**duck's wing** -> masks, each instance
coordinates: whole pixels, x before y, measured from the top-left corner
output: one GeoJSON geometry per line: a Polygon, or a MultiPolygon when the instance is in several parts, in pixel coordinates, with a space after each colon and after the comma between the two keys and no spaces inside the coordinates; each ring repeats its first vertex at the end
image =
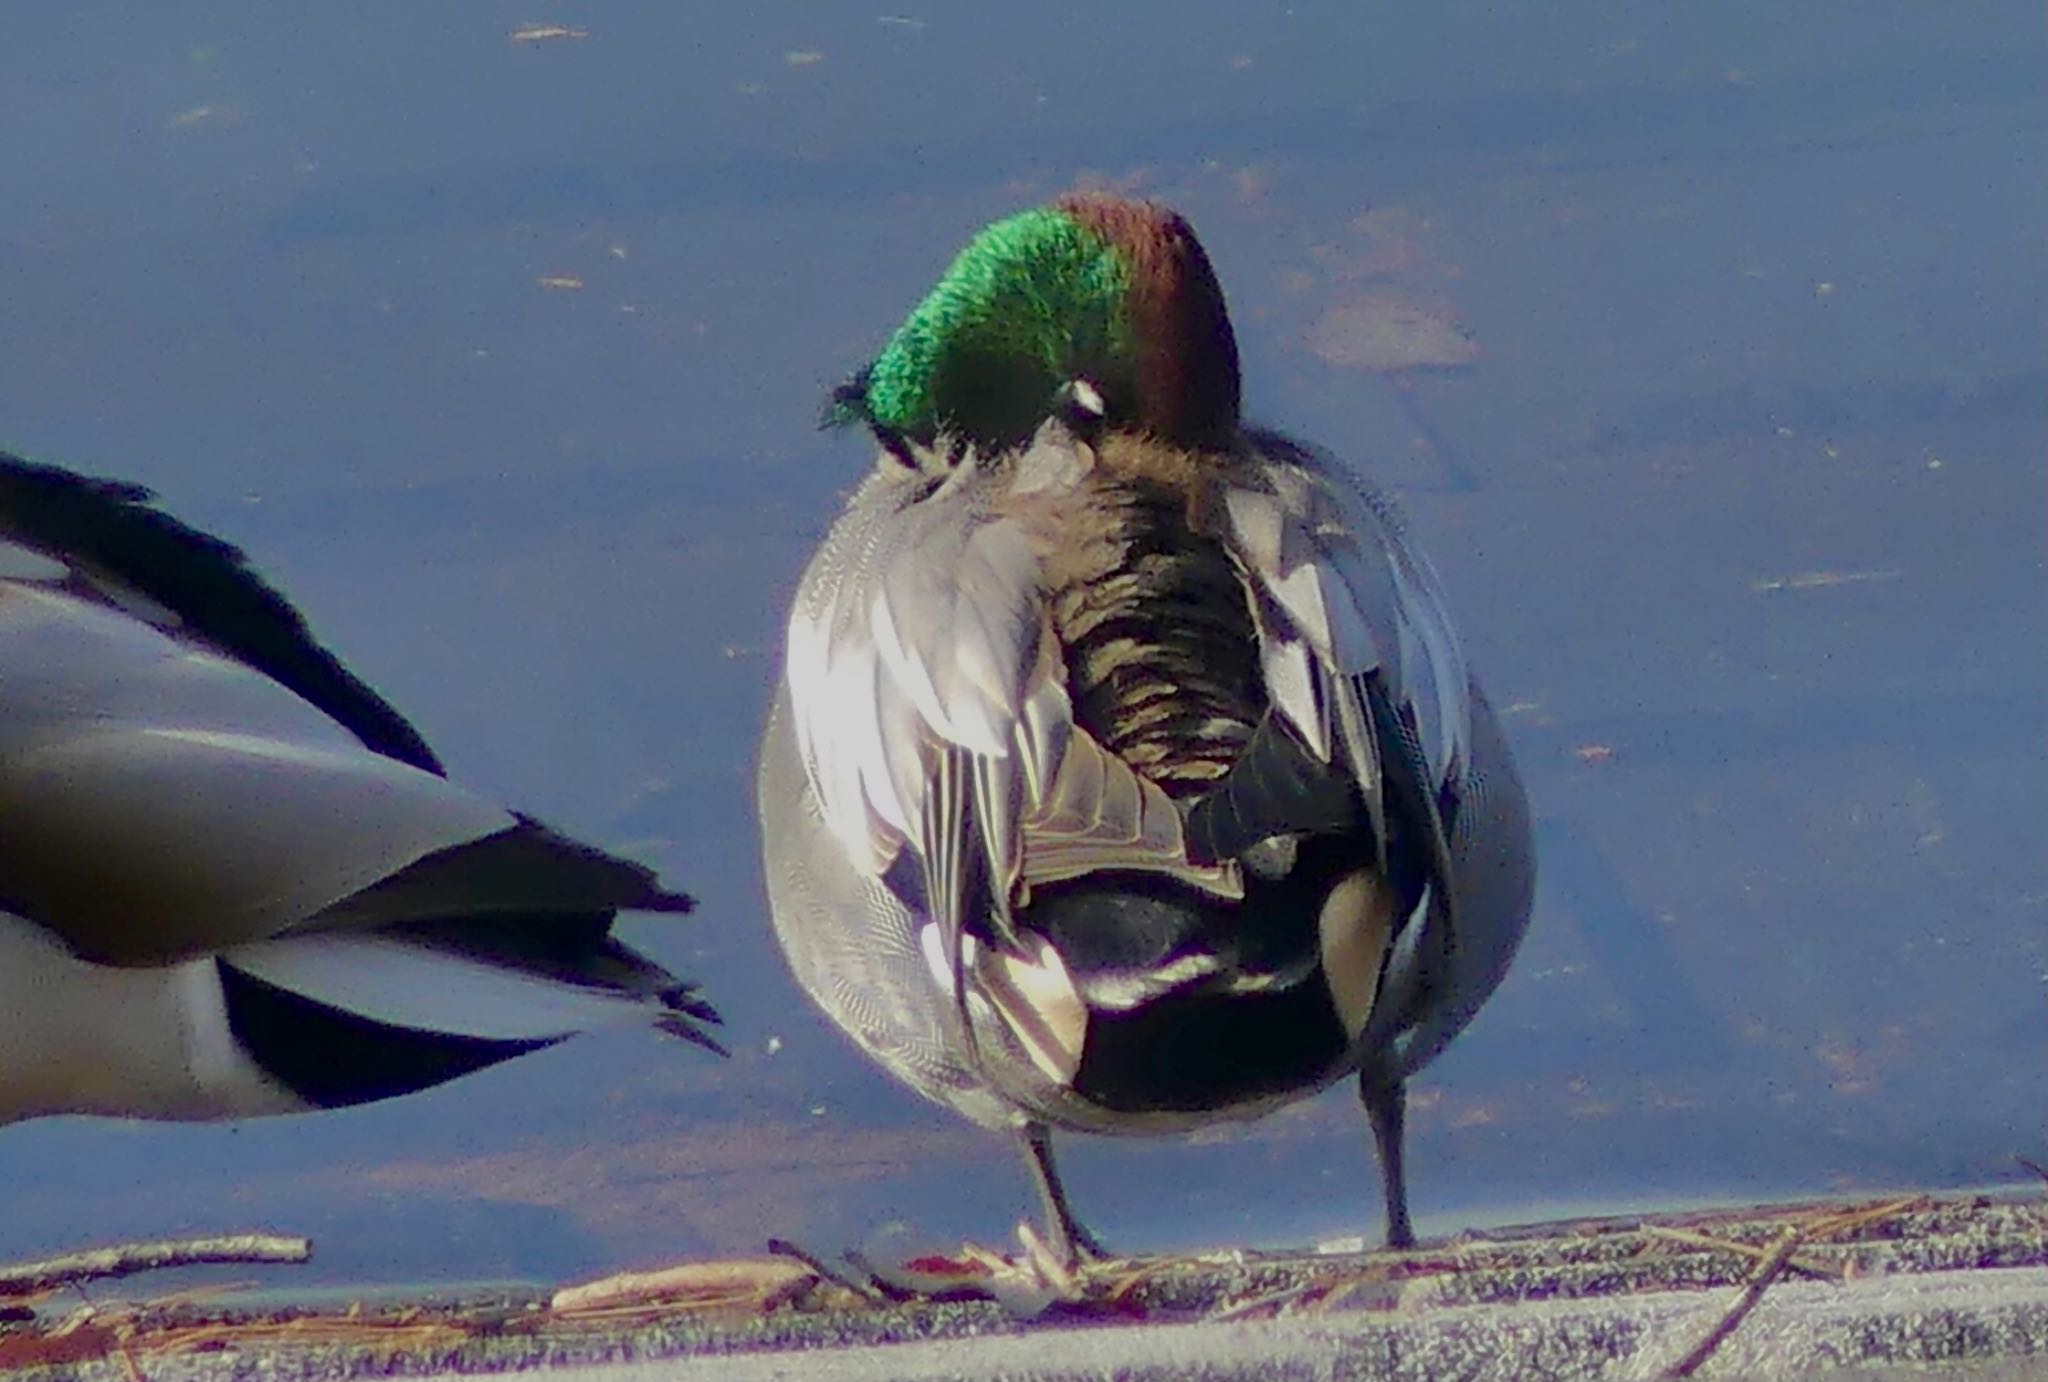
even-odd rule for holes
{"type": "Polygon", "coordinates": [[[148,506],[147,492],[0,455],[0,911],[52,934],[73,954],[104,965],[159,965],[211,954],[232,970],[383,1022],[493,1036],[518,1026],[531,1038],[564,1034],[563,1007],[691,1021],[689,990],[606,938],[617,909],[684,910],[690,904],[639,866],[578,844],[448,781],[413,727],[315,642],[296,612],[226,545],[148,506]],[[457,1012],[458,975],[501,994],[494,1016],[472,1019],[457,1012]],[[358,980],[373,969],[385,975],[379,1004],[358,980]]]}
{"type": "Polygon", "coordinates": [[[1413,1015],[1394,1036],[1382,1060],[1389,1075],[1406,1075],[1428,1064],[1465,1027],[1504,978],[1524,936],[1533,909],[1536,859],[1528,802],[1506,738],[1485,695],[1474,685],[1471,690],[1470,766],[1463,776],[1449,826],[1450,869],[1460,909],[1457,943],[1426,993],[1422,986],[1427,970],[1413,961],[1418,952],[1410,945],[1397,950],[1388,968],[1389,1008],[1413,1015]]]}
{"type": "Polygon", "coordinates": [[[313,638],[302,617],[285,598],[251,570],[242,551],[155,508],[151,491],[133,484],[90,477],[0,452],[0,576],[40,571],[39,582],[130,615],[191,644],[204,646],[255,669],[321,711],[372,751],[438,774],[442,766],[417,730],[392,706],[350,672],[313,638]]]}
{"type": "MultiPolygon", "coordinates": [[[[856,943],[913,956],[929,949],[948,1001],[932,1004],[944,1046],[960,1050],[974,1067],[968,959],[970,925],[979,930],[1018,854],[1014,828],[1020,759],[1035,760],[1028,706],[1042,619],[1036,592],[1038,559],[1021,527],[987,511],[993,482],[981,459],[970,455],[940,476],[883,462],[856,494],[805,572],[788,623],[786,689],[797,756],[838,860],[798,862],[811,873],[842,865],[858,878],[887,885],[900,907],[867,909],[856,943]]],[[[830,928],[834,918],[814,912],[784,927],[785,942],[812,951],[839,945],[845,937],[805,934],[803,927],[830,928]]],[[[916,1008],[927,991],[914,963],[896,973],[892,1003],[916,1008]]],[[[852,1026],[863,1015],[835,1012],[852,1026]]]]}
{"type": "Polygon", "coordinates": [[[989,1128],[1004,1128],[1014,1119],[1009,1107],[994,1094],[960,1036],[956,1012],[924,956],[919,933],[932,925],[905,900],[909,889],[895,889],[852,856],[824,817],[821,799],[811,786],[793,733],[788,684],[778,694],[763,736],[758,772],[757,801],[771,919],[779,945],[798,984],[871,1058],[916,1090],[989,1128]]]}
{"type": "MultiPolygon", "coordinates": [[[[1042,554],[1060,504],[1075,492],[1093,454],[1053,421],[1021,453],[989,459],[968,454],[949,470],[910,469],[887,461],[858,491],[802,578],[788,627],[789,734],[826,832],[858,877],[884,882],[905,905],[901,914],[873,914],[873,928],[932,927],[933,935],[881,936],[876,942],[925,953],[965,1027],[968,989],[1037,982],[1014,963],[1054,964],[1057,958],[1031,953],[1006,921],[1011,902],[1032,885],[1107,867],[1171,872],[1226,891],[1233,865],[1196,867],[1187,862],[1180,818],[1167,796],[1077,729],[1040,585],[1042,554]],[[988,962],[971,966],[977,939],[988,962]]],[[[783,927],[802,944],[802,919],[783,927]]]]}
{"type": "MultiPolygon", "coordinates": [[[[1317,760],[1345,766],[1356,786],[1383,854],[1397,843],[1419,860],[1427,887],[1427,924],[1404,941],[1438,971],[1457,942],[1460,900],[1451,857],[1452,816],[1470,760],[1473,701],[1463,656],[1435,575],[1389,500],[1348,478],[1335,461],[1276,434],[1256,431],[1251,438],[1256,463],[1227,484],[1223,498],[1230,542],[1252,584],[1267,688],[1274,708],[1317,760]]],[[[1389,985],[1361,1042],[1379,1044],[1410,1022],[1411,997],[1389,985]]]]}

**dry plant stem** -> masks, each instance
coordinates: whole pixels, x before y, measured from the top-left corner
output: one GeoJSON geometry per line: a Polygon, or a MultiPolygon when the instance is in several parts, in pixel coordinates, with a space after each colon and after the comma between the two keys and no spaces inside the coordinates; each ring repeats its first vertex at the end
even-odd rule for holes
{"type": "MultiPolygon", "coordinates": [[[[1759,1262],[1768,1260],[1773,1249],[1684,1229],[1647,1224],[1642,1231],[1650,1235],[1695,1247],[1724,1252],[1759,1262]]],[[[1801,1255],[1796,1255],[1789,1260],[1788,1268],[1816,1277],[1840,1280],[1847,1274],[1840,1265],[1801,1255]]]]}
{"type": "Polygon", "coordinates": [[[30,1294],[55,1286],[97,1279],[121,1277],[145,1271],[194,1265],[269,1263],[297,1264],[310,1260],[312,1243],[304,1237],[248,1234],[121,1244],[0,1268],[0,1297],[30,1294]]]}
{"type": "Polygon", "coordinates": [[[1828,1237],[1898,1216],[1908,1211],[1925,1208],[1932,1202],[1925,1194],[1914,1194],[1862,1210],[1822,1212],[1808,1219],[1802,1231],[1808,1238],[1828,1237]]]}
{"type": "Polygon", "coordinates": [[[897,1292],[875,1274],[864,1258],[855,1253],[848,1253],[849,1265],[866,1276],[866,1280],[862,1280],[834,1267],[793,1241],[771,1237],[764,1246],[771,1256],[786,1257],[807,1267],[825,1281],[849,1291],[871,1304],[880,1304],[888,1301],[908,1299],[908,1293],[897,1292]]]}
{"type": "Polygon", "coordinates": [[[1781,1236],[1772,1252],[1760,1265],[1740,1294],[1715,1325],[1689,1352],[1659,1375],[1663,1378],[1684,1378],[1692,1376],[1736,1329],[1760,1300],[1764,1292],[1785,1270],[1804,1235],[1798,1229],[1788,1229],[1781,1236]]]}
{"type": "Polygon", "coordinates": [[[1204,1316],[1205,1323],[1224,1322],[1246,1318],[1268,1309],[1273,1310],[1276,1316],[1287,1306],[1309,1303],[1319,1291],[1326,1297],[1334,1292],[1338,1284],[1327,1280],[1293,1285],[1257,1295],[1217,1309],[1204,1316]]]}
{"type": "Polygon", "coordinates": [[[354,1320],[332,1317],[306,1317],[288,1320],[205,1324],[152,1331],[142,1342],[149,1354],[174,1354],[213,1350],[225,1347],[245,1348],[268,1343],[299,1343],[335,1346],[351,1344],[398,1353],[453,1348],[468,1340],[471,1332],[459,1325],[436,1321],[395,1321],[354,1320]]]}
{"type": "Polygon", "coordinates": [[[684,1263],[655,1270],[620,1273],[556,1290],[549,1303],[554,1314],[582,1316],[621,1309],[640,1310],[662,1305],[679,1311],[712,1309],[755,1302],[765,1310],[823,1279],[813,1267],[777,1256],[766,1259],[684,1263]]]}
{"type": "Polygon", "coordinates": [[[1107,1285],[1103,1290],[1103,1299],[1110,1304],[1121,1304],[1137,1291],[1162,1277],[1171,1275],[1181,1264],[1180,1260],[1171,1258],[1126,1258],[1118,1263],[1105,1263],[1096,1271],[1106,1274],[1107,1285]]]}

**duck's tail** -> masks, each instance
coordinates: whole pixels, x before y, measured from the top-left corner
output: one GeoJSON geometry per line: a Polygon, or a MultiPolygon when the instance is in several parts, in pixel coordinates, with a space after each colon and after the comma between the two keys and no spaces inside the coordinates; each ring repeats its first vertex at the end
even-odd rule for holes
{"type": "Polygon", "coordinates": [[[643,1021],[720,1054],[726,1053],[710,1031],[721,1019],[692,984],[610,935],[620,910],[684,913],[693,901],[661,887],[652,872],[522,818],[509,830],[436,852],[319,914],[299,930],[224,951],[218,962],[230,1030],[251,1059],[311,1104],[338,1107],[418,1090],[598,1027],[643,1021]]]}

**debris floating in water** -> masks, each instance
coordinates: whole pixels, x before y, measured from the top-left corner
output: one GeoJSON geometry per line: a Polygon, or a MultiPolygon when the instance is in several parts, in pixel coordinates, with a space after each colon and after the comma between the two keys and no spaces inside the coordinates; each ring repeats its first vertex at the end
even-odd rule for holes
{"type": "Polygon", "coordinates": [[[1422,368],[1458,368],[1472,364],[1481,354],[1479,343],[1442,309],[1405,298],[1388,295],[1374,295],[1328,308],[1308,330],[1307,343],[1309,350],[1331,366],[1383,373],[1422,368]]]}
{"type": "Polygon", "coordinates": [[[551,41],[573,41],[586,39],[589,35],[589,30],[561,24],[525,24],[511,31],[508,37],[513,43],[535,43],[551,41]]]}

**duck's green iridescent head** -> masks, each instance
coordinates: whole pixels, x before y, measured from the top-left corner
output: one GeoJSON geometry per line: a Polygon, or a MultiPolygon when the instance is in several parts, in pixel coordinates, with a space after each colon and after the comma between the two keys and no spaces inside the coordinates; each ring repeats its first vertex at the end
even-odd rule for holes
{"type": "Polygon", "coordinates": [[[867,369],[834,396],[833,421],[864,421],[880,431],[926,441],[943,429],[986,445],[1005,446],[1025,439],[1053,408],[1061,385],[1079,378],[1093,383],[1108,404],[1107,423],[1191,447],[1226,447],[1238,428],[1237,352],[1219,286],[1199,242],[1183,218],[1162,206],[1092,194],[1071,194],[1050,205],[995,222],[972,240],[867,369]]]}

